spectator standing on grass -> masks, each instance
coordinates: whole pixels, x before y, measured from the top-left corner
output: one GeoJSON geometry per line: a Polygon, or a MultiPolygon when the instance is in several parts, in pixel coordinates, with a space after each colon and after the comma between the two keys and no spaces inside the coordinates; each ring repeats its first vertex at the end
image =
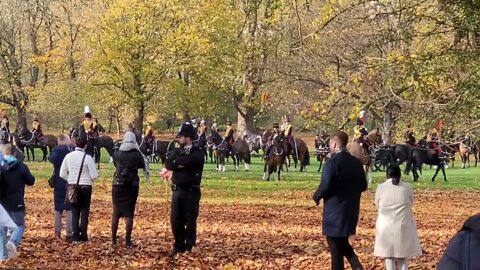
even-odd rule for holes
{"type": "Polygon", "coordinates": [[[71,139],[67,136],[63,134],[58,136],[58,146],[55,147],[48,158],[49,161],[53,164],[54,170],[54,203],[55,217],[54,221],[55,237],[57,241],[62,241],[61,231],[62,229],[62,216],[65,211],[66,217],[66,237],[67,241],[71,241],[73,237],[72,220],[72,207],[69,202],[68,204],[65,200],[67,188],[67,181],[60,177],[60,172],[61,166],[66,155],[70,153],[71,139]]]}
{"type": "Polygon", "coordinates": [[[387,180],[378,186],[376,192],[375,201],[378,211],[378,217],[376,223],[376,231],[374,255],[385,259],[387,270],[408,270],[408,259],[422,255],[422,252],[412,209],[414,196],[411,185],[400,180],[401,176],[401,170],[397,165],[392,165],[387,168],[387,180]]]}
{"type": "Polygon", "coordinates": [[[353,270],[364,270],[360,262],[348,240],[348,237],[355,234],[359,216],[361,193],[367,189],[367,185],[366,176],[362,165],[360,161],[347,152],[346,148],[348,141],[348,135],[342,131],[338,131],[331,134],[329,145],[331,151],[332,157],[326,164],[321,177],[321,182],[317,190],[313,195],[313,199],[317,206],[323,198],[324,204],[322,229],[327,241],[331,254],[331,270],[344,270],[344,257],[348,260],[353,270]]]}
{"type": "Polygon", "coordinates": [[[35,183],[35,179],[26,165],[15,157],[16,147],[10,144],[7,144],[2,147],[3,158],[0,162],[0,202],[11,218],[15,223],[18,226],[14,228],[6,227],[0,227],[0,261],[17,257],[18,253],[17,249],[23,237],[25,228],[25,205],[24,201],[25,193],[25,186],[31,186],[35,183]],[[8,230],[11,230],[11,234],[8,239],[7,235],[8,230]]]}
{"type": "Polygon", "coordinates": [[[60,177],[67,180],[68,185],[76,185],[78,180],[77,194],[78,202],[72,205],[72,219],[73,239],[74,243],[81,243],[89,241],[88,234],[88,229],[92,190],[93,182],[99,177],[92,156],[86,154],[85,149],[87,145],[87,140],[85,136],[80,136],[76,141],[76,150],[66,155],[62,163],[60,171],[60,177]]]}
{"type": "Polygon", "coordinates": [[[133,228],[135,208],[138,196],[140,180],[138,174],[138,169],[143,169],[147,180],[150,173],[148,163],[145,157],[141,152],[136,139],[136,135],[132,132],[126,132],[123,138],[122,143],[117,151],[113,155],[113,161],[116,168],[113,180],[112,195],[113,205],[112,228],[112,244],[117,245],[117,232],[120,218],[124,216],[126,229],[125,240],[126,247],[130,248],[134,247],[131,238],[133,228]]]}

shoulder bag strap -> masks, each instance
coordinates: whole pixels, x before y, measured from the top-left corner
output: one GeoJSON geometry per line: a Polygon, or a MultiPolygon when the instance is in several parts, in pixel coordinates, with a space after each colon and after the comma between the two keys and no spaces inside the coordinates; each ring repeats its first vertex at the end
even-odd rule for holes
{"type": "Polygon", "coordinates": [[[82,173],[85,160],[86,156],[86,153],[84,153],[80,167],[79,172],[77,179],[76,187],[77,186],[79,185],[79,183],[81,177],[81,173],[82,173]]]}

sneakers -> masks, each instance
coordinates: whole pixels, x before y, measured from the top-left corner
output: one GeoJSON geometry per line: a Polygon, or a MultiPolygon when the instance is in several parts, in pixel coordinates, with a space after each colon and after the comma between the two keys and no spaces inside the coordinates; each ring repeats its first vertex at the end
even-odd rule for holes
{"type": "Polygon", "coordinates": [[[8,257],[9,259],[18,257],[19,254],[18,254],[15,244],[9,241],[8,243],[7,241],[6,247],[8,251],[8,257]]]}

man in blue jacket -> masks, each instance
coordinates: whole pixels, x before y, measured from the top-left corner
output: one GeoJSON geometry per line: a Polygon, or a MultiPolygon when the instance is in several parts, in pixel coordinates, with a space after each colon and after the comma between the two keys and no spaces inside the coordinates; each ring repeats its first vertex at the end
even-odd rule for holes
{"type": "Polygon", "coordinates": [[[361,162],[347,152],[346,147],[348,140],[348,136],[345,132],[337,131],[331,135],[329,145],[331,151],[332,157],[326,164],[322,174],[321,183],[312,198],[318,206],[321,199],[324,199],[323,220],[322,230],[327,239],[332,258],[331,265],[331,270],[344,270],[344,256],[354,270],[364,270],[352,247],[348,241],[348,237],[355,234],[359,216],[360,202],[361,193],[367,189],[367,185],[366,176],[361,162]]]}
{"type": "Polygon", "coordinates": [[[10,144],[8,144],[3,147],[3,160],[0,161],[0,202],[17,226],[17,228],[13,228],[11,236],[9,240],[7,240],[7,227],[0,227],[0,261],[9,258],[13,258],[18,256],[17,248],[23,236],[25,227],[25,205],[24,201],[26,185],[31,186],[34,184],[35,180],[28,167],[22,162],[17,160],[15,156],[16,147],[10,144]]]}

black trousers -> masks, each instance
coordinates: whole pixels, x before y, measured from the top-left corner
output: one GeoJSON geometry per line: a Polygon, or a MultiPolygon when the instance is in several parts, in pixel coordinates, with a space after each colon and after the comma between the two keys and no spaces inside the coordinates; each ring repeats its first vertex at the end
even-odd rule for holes
{"type": "Polygon", "coordinates": [[[91,201],[92,190],[92,186],[79,186],[77,191],[78,203],[76,204],[72,204],[72,221],[73,237],[74,241],[88,241],[88,236],[87,232],[88,230],[89,216],[91,201]]]}
{"type": "Polygon", "coordinates": [[[177,190],[172,192],[171,211],[171,223],[174,239],[174,252],[181,252],[190,251],[196,244],[196,235],[197,219],[199,212],[199,206],[201,195],[200,188],[194,188],[191,190],[177,190]]]}
{"type": "Polygon", "coordinates": [[[327,242],[330,249],[331,255],[331,270],[344,270],[344,256],[348,260],[353,270],[364,270],[354,251],[348,240],[348,237],[327,237],[327,242]]]}

